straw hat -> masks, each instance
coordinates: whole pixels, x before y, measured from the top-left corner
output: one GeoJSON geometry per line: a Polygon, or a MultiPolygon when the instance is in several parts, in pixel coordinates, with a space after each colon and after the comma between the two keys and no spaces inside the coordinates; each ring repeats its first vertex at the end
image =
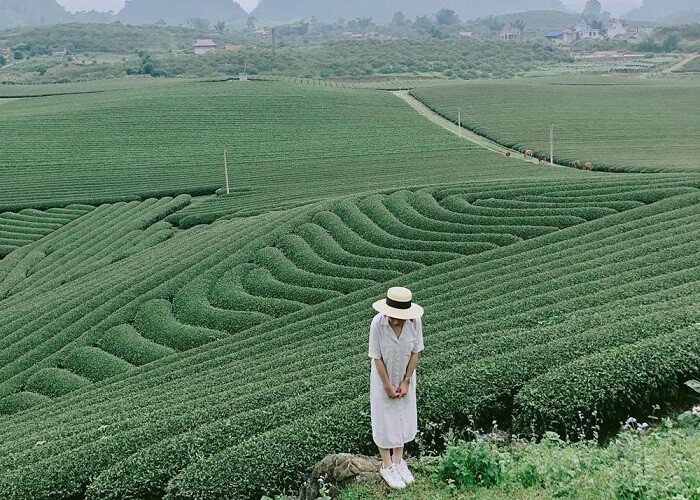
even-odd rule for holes
{"type": "Polygon", "coordinates": [[[386,298],[375,302],[372,306],[375,310],[389,317],[407,320],[419,318],[423,315],[424,311],[422,307],[416,304],[412,303],[412,293],[409,289],[402,287],[393,287],[388,290],[386,298]]]}

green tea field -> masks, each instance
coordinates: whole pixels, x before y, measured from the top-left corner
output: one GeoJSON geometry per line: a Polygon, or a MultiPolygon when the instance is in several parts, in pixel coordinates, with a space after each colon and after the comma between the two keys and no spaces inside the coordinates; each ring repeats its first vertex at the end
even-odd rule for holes
{"type": "Polygon", "coordinates": [[[469,82],[446,86],[413,90],[411,94],[442,115],[457,123],[460,112],[463,126],[502,144],[522,151],[532,150],[536,153],[550,155],[550,124],[554,125],[554,157],[558,163],[567,164],[591,162],[596,170],[648,172],[698,172],[700,144],[696,139],[700,125],[700,79],[642,79],[599,77],[577,77],[572,78],[469,82]]]}
{"type": "Polygon", "coordinates": [[[593,430],[591,413],[602,417],[601,437],[615,433],[619,420],[669,402],[680,381],[700,374],[700,163],[688,156],[683,169],[669,161],[667,173],[612,173],[536,164],[490,152],[434,125],[392,94],[378,90],[280,82],[216,83],[165,80],[148,85],[86,84],[50,95],[0,100],[2,141],[0,219],[0,499],[245,499],[296,491],[305,472],[328,453],[374,453],[369,414],[368,326],[374,314],[370,305],[391,286],[408,286],[424,309],[425,349],[418,368],[419,427],[423,441],[439,447],[447,431],[493,422],[530,438],[551,430],[572,438],[593,430]],[[223,148],[228,149],[232,194],[213,196],[223,184],[223,148]]]}

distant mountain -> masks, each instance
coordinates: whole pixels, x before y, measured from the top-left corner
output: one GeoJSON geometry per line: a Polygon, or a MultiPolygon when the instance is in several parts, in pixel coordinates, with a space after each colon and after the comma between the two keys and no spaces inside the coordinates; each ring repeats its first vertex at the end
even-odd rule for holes
{"type": "Polygon", "coordinates": [[[54,0],[0,0],[0,28],[20,26],[43,25],[60,23],[69,21],[71,17],[69,13],[54,0]]]}
{"type": "Polygon", "coordinates": [[[285,22],[314,16],[322,21],[334,21],[341,17],[347,20],[359,17],[371,17],[375,22],[386,23],[392,19],[393,13],[400,10],[410,19],[420,15],[433,14],[442,8],[451,8],[464,20],[481,17],[533,10],[545,10],[568,11],[562,0],[432,0],[428,2],[423,0],[262,0],[257,8],[251,14],[260,20],[281,21],[285,22]]]}
{"type": "Polygon", "coordinates": [[[688,13],[700,14],[700,0],[644,0],[643,5],[633,10],[623,17],[626,19],[652,21],[660,21],[666,19],[675,14],[688,13]]]}
{"type": "Polygon", "coordinates": [[[162,20],[167,24],[175,25],[180,24],[187,24],[188,19],[199,18],[214,22],[223,21],[232,21],[246,19],[248,15],[239,5],[231,0],[127,0],[124,9],[117,15],[120,20],[129,24],[155,24],[162,20]]]}

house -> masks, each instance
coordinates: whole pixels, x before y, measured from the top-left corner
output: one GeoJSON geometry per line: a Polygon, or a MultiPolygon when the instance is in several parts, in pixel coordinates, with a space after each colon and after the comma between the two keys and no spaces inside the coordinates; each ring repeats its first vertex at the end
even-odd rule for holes
{"type": "Polygon", "coordinates": [[[55,57],[64,57],[67,55],[67,51],[63,49],[54,49],[52,52],[52,56],[55,57]]]}
{"type": "Polygon", "coordinates": [[[505,29],[501,31],[500,36],[501,41],[522,42],[522,34],[520,29],[516,28],[508,28],[510,29],[505,29]]]}
{"type": "Polygon", "coordinates": [[[4,57],[7,58],[10,56],[11,52],[9,48],[4,48],[0,47],[0,57],[4,57]]]}
{"type": "Polygon", "coordinates": [[[607,28],[607,32],[606,34],[607,38],[615,38],[620,35],[626,35],[628,32],[627,27],[620,21],[616,19],[611,19],[611,20],[607,28]]]}
{"type": "Polygon", "coordinates": [[[236,52],[242,50],[244,47],[244,45],[238,44],[226,44],[225,46],[225,50],[228,51],[236,52]]]}
{"type": "Polygon", "coordinates": [[[581,20],[579,23],[574,26],[574,29],[578,40],[579,39],[589,40],[592,39],[602,39],[603,37],[598,29],[590,27],[585,20],[581,20]]]}
{"type": "Polygon", "coordinates": [[[559,30],[550,32],[544,35],[544,38],[556,45],[567,45],[571,43],[577,39],[576,32],[572,29],[567,29],[565,30],[559,30]]]}
{"type": "Polygon", "coordinates": [[[218,45],[214,41],[210,39],[197,39],[196,43],[193,45],[195,54],[203,54],[215,51],[218,45]]]}
{"type": "Polygon", "coordinates": [[[263,38],[268,37],[270,33],[268,29],[264,27],[263,27],[253,30],[252,33],[255,37],[256,36],[263,38]]]}
{"type": "Polygon", "coordinates": [[[474,31],[461,31],[460,33],[459,31],[459,36],[466,39],[470,39],[475,37],[475,35],[474,31]]]}

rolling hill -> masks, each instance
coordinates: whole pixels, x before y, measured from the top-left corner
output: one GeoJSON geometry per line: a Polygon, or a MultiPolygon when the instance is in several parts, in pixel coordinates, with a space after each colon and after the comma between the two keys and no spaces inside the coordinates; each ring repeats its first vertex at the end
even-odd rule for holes
{"type": "Polygon", "coordinates": [[[679,13],[691,13],[700,14],[700,3],[696,0],[675,0],[671,2],[663,0],[644,0],[643,4],[639,7],[629,12],[624,18],[627,19],[649,21],[661,21],[679,13]]]}
{"type": "Polygon", "coordinates": [[[0,0],[0,28],[33,25],[43,25],[60,23],[70,21],[71,15],[54,0],[0,0]]]}
{"type": "Polygon", "coordinates": [[[128,0],[122,10],[117,17],[124,22],[132,24],[153,24],[162,20],[168,24],[187,24],[188,19],[197,18],[206,19],[213,22],[222,21],[231,21],[245,19],[248,15],[239,5],[231,0],[202,0],[195,2],[188,0],[128,0]]]}
{"type": "Polygon", "coordinates": [[[334,21],[341,17],[348,19],[360,17],[370,17],[381,23],[390,22],[394,12],[401,10],[409,19],[419,15],[433,14],[441,8],[452,8],[463,20],[486,16],[531,10],[551,10],[568,11],[560,0],[504,0],[497,2],[489,2],[482,0],[442,0],[428,3],[417,0],[360,0],[353,2],[347,2],[340,0],[262,0],[252,14],[260,19],[286,21],[316,16],[319,20],[334,21]]]}

